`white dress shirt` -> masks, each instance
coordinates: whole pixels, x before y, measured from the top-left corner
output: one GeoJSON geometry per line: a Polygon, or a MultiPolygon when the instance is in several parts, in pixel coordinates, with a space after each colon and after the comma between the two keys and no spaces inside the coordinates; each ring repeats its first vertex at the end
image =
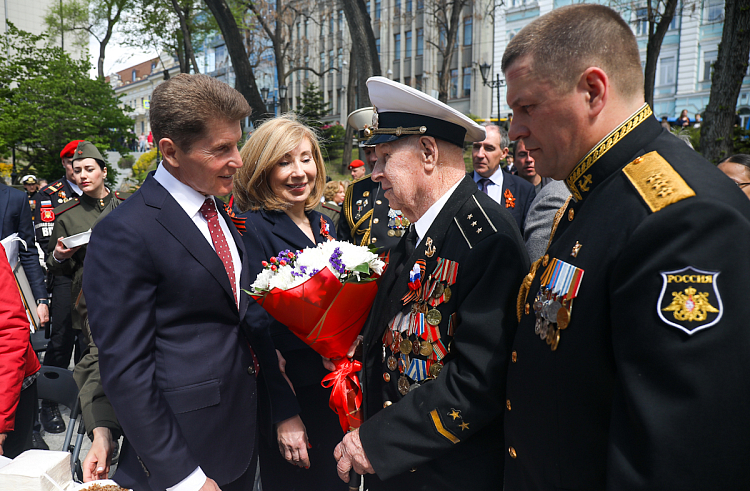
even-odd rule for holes
{"type": "Polygon", "coordinates": [[[66,179],[66,180],[70,186],[73,191],[79,196],[80,196],[84,193],[82,191],[77,184],[71,181],[66,179]]]}
{"type": "Polygon", "coordinates": [[[428,209],[422,217],[414,223],[414,225],[417,235],[417,245],[420,243],[422,239],[427,233],[432,224],[446,203],[463,179],[461,179],[456,183],[428,209]]]}
{"type": "MultiPolygon", "coordinates": [[[[500,167],[498,167],[493,175],[489,177],[490,180],[486,186],[487,195],[500,204],[503,205],[503,198],[502,193],[504,173],[500,167]]],[[[482,177],[475,170],[472,176],[476,184],[482,177]]]]}
{"type": "MultiPolygon", "coordinates": [[[[185,184],[179,181],[160,164],[155,172],[154,177],[170,194],[191,219],[201,233],[215,251],[207,221],[203,216],[200,209],[207,197],[185,184]]],[[[219,223],[231,252],[232,260],[234,264],[236,291],[241,295],[240,284],[240,278],[242,266],[237,247],[226,220],[220,219],[219,223]]],[[[173,486],[167,488],[167,491],[197,491],[205,484],[207,477],[199,466],[183,480],[173,486]]],[[[218,217],[222,217],[220,211],[218,217]]]]}

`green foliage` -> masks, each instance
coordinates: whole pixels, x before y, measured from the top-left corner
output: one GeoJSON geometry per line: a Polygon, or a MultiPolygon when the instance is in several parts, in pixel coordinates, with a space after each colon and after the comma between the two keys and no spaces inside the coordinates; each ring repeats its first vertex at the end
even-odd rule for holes
{"type": "Polygon", "coordinates": [[[128,155],[120,158],[118,162],[118,167],[123,169],[128,168],[132,168],[133,165],[135,161],[132,155],[128,155]]]}
{"type": "Polygon", "coordinates": [[[89,25],[89,7],[88,3],[81,0],[65,0],[63,3],[53,2],[44,17],[44,24],[48,32],[56,39],[60,37],[61,28],[64,36],[65,44],[69,43],[81,49],[87,49],[89,45],[89,33],[86,29],[89,25]]]}
{"type": "Polygon", "coordinates": [[[296,111],[302,120],[308,125],[314,128],[319,128],[323,126],[322,120],[323,116],[330,113],[331,108],[329,103],[324,102],[324,95],[314,82],[309,82],[303,91],[299,107],[296,111]]]}
{"type": "Polygon", "coordinates": [[[150,171],[156,169],[156,163],[157,149],[153,147],[153,149],[142,154],[132,168],[133,172],[133,178],[138,186],[143,183],[150,171]]]}
{"type": "Polygon", "coordinates": [[[750,154],[750,131],[742,128],[738,126],[733,128],[733,154],[737,154],[741,153],[746,154],[750,154]]]}
{"type": "MultiPolygon", "coordinates": [[[[93,142],[106,158],[106,151],[111,149],[127,155],[128,151],[121,143],[129,134],[133,121],[117,106],[121,103],[107,82],[89,79],[90,64],[88,60],[74,60],[60,48],[46,44],[49,40],[48,35],[35,35],[19,30],[9,22],[7,34],[0,35],[0,153],[5,153],[15,146],[18,171],[20,175],[34,171],[37,176],[51,181],[60,177],[61,171],[59,152],[70,140],[85,139],[93,142]]],[[[109,165],[108,180],[112,184],[118,175],[116,169],[109,165]]]]}

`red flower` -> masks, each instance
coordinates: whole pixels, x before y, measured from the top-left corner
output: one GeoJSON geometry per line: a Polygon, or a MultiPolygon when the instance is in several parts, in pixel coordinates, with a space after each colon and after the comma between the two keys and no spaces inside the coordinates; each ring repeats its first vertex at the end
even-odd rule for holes
{"type": "Polygon", "coordinates": [[[266,261],[262,261],[262,265],[264,268],[268,267],[269,263],[266,261]]]}
{"type": "Polygon", "coordinates": [[[278,263],[282,266],[285,266],[287,263],[287,261],[283,259],[278,263]]]}
{"type": "Polygon", "coordinates": [[[270,263],[273,264],[275,264],[277,261],[276,257],[271,257],[270,259],[270,263]]]}
{"type": "Polygon", "coordinates": [[[272,271],[276,271],[277,269],[278,268],[274,265],[272,265],[271,268],[272,271]]]}

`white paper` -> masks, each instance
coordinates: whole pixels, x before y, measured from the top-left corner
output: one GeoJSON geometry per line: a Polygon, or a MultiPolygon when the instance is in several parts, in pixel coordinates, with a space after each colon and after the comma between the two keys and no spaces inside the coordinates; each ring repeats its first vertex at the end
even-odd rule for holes
{"type": "Polygon", "coordinates": [[[67,237],[61,239],[66,248],[70,249],[71,248],[87,244],[89,242],[91,233],[91,229],[87,230],[87,231],[67,237]]]}

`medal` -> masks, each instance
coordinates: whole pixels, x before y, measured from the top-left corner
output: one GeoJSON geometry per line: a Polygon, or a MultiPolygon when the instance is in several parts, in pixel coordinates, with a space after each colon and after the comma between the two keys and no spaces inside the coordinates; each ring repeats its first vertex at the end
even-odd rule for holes
{"type": "Polygon", "coordinates": [[[399,350],[402,354],[407,355],[412,352],[412,343],[408,339],[404,339],[400,342],[399,346],[399,350]]]}
{"type": "Polygon", "coordinates": [[[406,395],[409,391],[409,387],[410,385],[407,378],[403,375],[399,378],[398,383],[398,389],[401,394],[402,395],[406,395]]]}
{"type": "Polygon", "coordinates": [[[426,313],[426,320],[429,324],[434,325],[439,325],[442,319],[442,315],[439,310],[433,308],[426,313]]]}
{"type": "Polygon", "coordinates": [[[444,366],[440,363],[433,363],[430,368],[429,371],[430,377],[435,378],[439,375],[443,367],[444,366]]]}
{"type": "Polygon", "coordinates": [[[392,355],[387,357],[387,368],[392,371],[395,371],[398,367],[398,363],[397,359],[393,356],[392,355]]]}
{"type": "Polygon", "coordinates": [[[558,327],[559,329],[564,330],[568,326],[570,319],[570,313],[565,307],[561,307],[557,312],[556,316],[558,327]]]}
{"type": "Polygon", "coordinates": [[[443,293],[444,298],[446,302],[450,301],[451,296],[452,294],[451,290],[449,286],[446,286],[443,293]]]}
{"type": "Polygon", "coordinates": [[[418,383],[414,383],[409,387],[408,392],[410,392],[420,387],[421,385],[418,383]]]}
{"type": "Polygon", "coordinates": [[[383,378],[386,383],[389,383],[391,379],[390,374],[386,372],[386,373],[383,374],[383,378]]]}
{"type": "Polygon", "coordinates": [[[445,287],[441,282],[437,282],[432,293],[432,297],[436,299],[441,297],[444,293],[445,287]]]}
{"type": "Polygon", "coordinates": [[[421,349],[421,343],[417,340],[416,340],[412,342],[412,351],[414,355],[420,354],[419,353],[421,349]]]}
{"type": "Polygon", "coordinates": [[[431,355],[433,351],[431,342],[425,341],[421,341],[419,354],[423,356],[427,357],[431,355]]]}
{"type": "Polygon", "coordinates": [[[387,233],[388,236],[390,237],[394,237],[395,235],[395,231],[393,229],[389,229],[387,233]]]}

